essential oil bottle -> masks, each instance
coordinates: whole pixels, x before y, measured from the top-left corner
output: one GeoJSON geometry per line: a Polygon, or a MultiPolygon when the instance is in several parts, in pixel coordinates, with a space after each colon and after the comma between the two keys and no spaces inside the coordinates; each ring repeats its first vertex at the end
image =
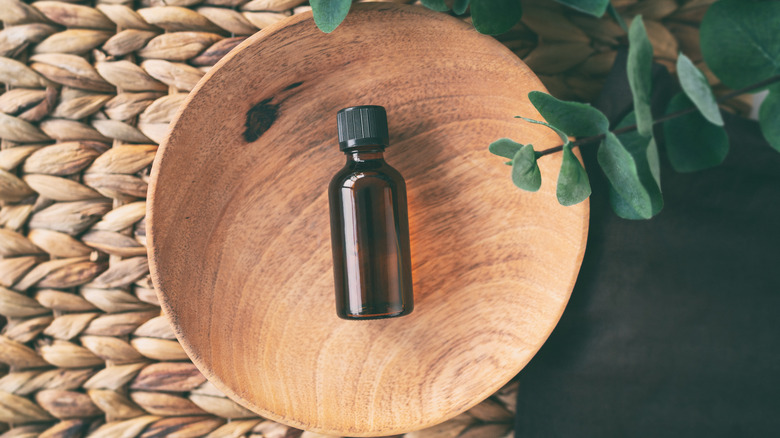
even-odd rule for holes
{"type": "Polygon", "coordinates": [[[413,309],[413,301],[409,231],[405,182],[400,173],[385,162],[383,153],[389,142],[386,110],[380,106],[356,106],[340,110],[337,115],[339,146],[346,156],[346,164],[333,178],[329,186],[330,219],[337,313],[339,317],[353,320],[387,318],[408,315],[413,309]]]}

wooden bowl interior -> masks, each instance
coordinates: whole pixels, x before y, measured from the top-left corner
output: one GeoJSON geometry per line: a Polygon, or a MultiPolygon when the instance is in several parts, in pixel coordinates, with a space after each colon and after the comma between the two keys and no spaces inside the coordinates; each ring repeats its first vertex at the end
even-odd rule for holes
{"type": "Polygon", "coordinates": [[[506,161],[487,152],[489,142],[505,136],[541,149],[559,144],[557,136],[546,128],[518,121],[513,115],[540,117],[527,99],[527,92],[544,88],[534,74],[506,48],[456,19],[418,7],[381,3],[356,5],[344,23],[330,35],[317,31],[310,14],[298,15],[249,39],[216,66],[190,95],[155,159],[149,210],[152,274],[164,307],[184,348],[204,374],[229,396],[262,416],[304,429],[339,435],[387,435],[422,428],[451,418],[489,396],[519,372],[540,347],[557,322],[570,295],[584,251],[588,214],[587,202],[569,208],[558,205],[554,194],[560,155],[540,159],[544,182],[539,194],[525,193],[512,185],[506,161]],[[403,318],[360,322],[339,320],[335,312],[326,185],[345,160],[337,146],[335,116],[339,108],[372,103],[387,107],[392,140],[385,157],[407,179],[416,311],[403,318]]]}

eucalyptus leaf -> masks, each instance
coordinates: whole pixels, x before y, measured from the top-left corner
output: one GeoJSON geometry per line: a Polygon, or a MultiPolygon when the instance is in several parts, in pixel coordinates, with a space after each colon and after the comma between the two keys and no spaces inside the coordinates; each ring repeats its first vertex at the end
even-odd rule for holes
{"type": "Polygon", "coordinates": [[[593,136],[606,133],[609,128],[609,121],[602,112],[588,104],[573,102],[562,101],[546,93],[532,90],[528,95],[531,102],[549,124],[562,131],[569,136],[578,137],[593,136]]]}
{"type": "Polygon", "coordinates": [[[780,18],[780,1],[763,1],[721,0],[710,6],[703,19],[700,29],[700,45],[705,62],[714,74],[727,86],[734,89],[742,88],[773,76],[780,74],[780,38],[778,25],[780,18]]]}
{"type": "Polygon", "coordinates": [[[454,4],[453,5],[453,12],[458,15],[461,15],[465,13],[469,6],[470,0],[455,0],[454,4]]]}
{"type": "MultiPolygon", "coordinates": [[[[666,121],[663,128],[666,141],[667,155],[674,169],[680,172],[692,172],[712,167],[722,163],[729,151],[728,138],[724,128],[713,124],[708,121],[698,112],[695,111],[666,121]]],[[[672,98],[666,112],[670,114],[693,107],[693,103],[681,92],[672,98]]]]}
{"type": "Polygon", "coordinates": [[[631,206],[614,188],[610,186],[609,191],[609,201],[612,208],[616,215],[624,219],[633,220],[647,220],[648,218],[642,216],[634,210],[631,206]]]}
{"type": "MultiPolygon", "coordinates": [[[[653,209],[655,214],[660,211],[663,205],[663,200],[661,194],[661,186],[660,163],[658,148],[654,138],[641,136],[637,131],[631,131],[617,135],[618,138],[634,159],[640,179],[651,197],[654,206],[653,209]]],[[[631,112],[624,117],[615,129],[618,129],[635,124],[635,114],[631,112]]]]}
{"type": "Polygon", "coordinates": [[[538,191],[541,185],[541,175],[534,150],[532,145],[529,144],[524,146],[516,152],[512,162],[512,179],[514,184],[518,187],[524,190],[533,192],[538,191]]]}
{"type": "Polygon", "coordinates": [[[489,146],[489,151],[495,155],[510,159],[514,159],[515,155],[524,145],[517,143],[510,139],[506,138],[502,138],[492,142],[489,146]]]}
{"type": "Polygon", "coordinates": [[[712,123],[719,126],[723,126],[724,122],[714,95],[705,76],[693,63],[688,57],[680,52],[677,62],[677,72],[683,90],[688,97],[696,106],[704,117],[712,123]]]}
{"type": "Polygon", "coordinates": [[[344,19],[349,11],[352,3],[352,0],[310,0],[315,23],[320,30],[326,33],[330,33],[338,27],[344,19]]]}
{"type": "Polygon", "coordinates": [[[530,123],[537,124],[545,126],[549,128],[558,134],[564,144],[565,145],[569,145],[570,141],[566,133],[565,133],[556,127],[548,123],[543,121],[539,121],[532,119],[520,116],[516,116],[516,118],[519,118],[525,121],[530,123]]]}
{"type": "MultiPolygon", "coordinates": [[[[609,192],[609,200],[614,212],[621,218],[632,220],[644,220],[647,219],[643,217],[632,208],[625,199],[622,198],[614,188],[610,187],[609,192]]],[[[653,202],[653,217],[657,214],[663,206],[663,198],[659,196],[660,206],[656,208],[655,200],[651,194],[651,199],[653,202]]],[[[651,147],[657,150],[653,138],[650,142],[651,147]]]]}
{"type": "Polygon", "coordinates": [[[421,3],[428,8],[436,11],[443,12],[448,11],[449,7],[446,5],[445,0],[421,0],[421,3]]]}
{"type": "Polygon", "coordinates": [[[616,10],[612,4],[610,3],[607,9],[608,14],[613,17],[613,18],[624,31],[628,32],[628,28],[625,22],[622,17],[616,10]]]}
{"type": "MultiPolygon", "coordinates": [[[[646,152],[646,157],[651,174],[651,175],[656,183],[660,194],[661,181],[660,166],[660,159],[657,145],[655,139],[651,138],[648,144],[646,152]]],[[[663,204],[662,199],[661,201],[661,207],[663,204]]],[[[652,192],[650,191],[652,198],[652,192]]]]}
{"type": "Polygon", "coordinates": [[[603,16],[609,4],[609,0],[556,0],[557,2],[568,6],[571,8],[588,14],[597,17],[603,16]]]}
{"type": "Polygon", "coordinates": [[[589,197],[591,193],[591,189],[587,173],[573,152],[570,144],[563,146],[563,157],[557,183],[556,195],[558,200],[561,205],[568,206],[577,204],[583,201],[589,197]]]}
{"type": "Polygon", "coordinates": [[[597,158],[600,165],[610,183],[612,188],[639,217],[646,219],[652,218],[652,205],[650,197],[640,180],[636,164],[633,157],[615,135],[609,131],[598,149],[597,158]]]}
{"type": "MultiPolygon", "coordinates": [[[[630,153],[634,160],[639,178],[651,201],[651,215],[654,216],[662,210],[664,203],[660,185],[660,161],[657,147],[654,139],[642,136],[635,131],[631,131],[617,135],[626,150],[630,153]]],[[[647,218],[641,215],[616,191],[614,187],[610,186],[609,197],[611,205],[616,214],[622,218],[636,220],[647,218]]],[[[618,125],[616,129],[635,124],[635,114],[631,111],[618,125]]]]}
{"type": "Polygon", "coordinates": [[[652,79],[651,73],[653,56],[653,48],[648,38],[641,14],[634,18],[629,30],[629,50],[627,64],[627,71],[629,83],[633,98],[638,130],[641,135],[648,137],[652,135],[653,120],[650,102],[651,97],[652,79]]]}
{"type": "Polygon", "coordinates": [[[762,104],[759,111],[759,120],[762,133],[772,147],[780,152],[780,85],[771,90],[769,94],[765,99],[762,104]]]}
{"type": "Polygon", "coordinates": [[[514,26],[520,19],[522,15],[522,10],[520,0],[471,0],[471,12],[472,22],[477,31],[484,34],[495,35],[506,32],[514,26]]]}

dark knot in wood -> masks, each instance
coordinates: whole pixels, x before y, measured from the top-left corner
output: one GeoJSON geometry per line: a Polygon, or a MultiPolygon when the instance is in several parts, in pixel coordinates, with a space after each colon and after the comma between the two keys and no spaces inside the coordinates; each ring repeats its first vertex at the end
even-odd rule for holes
{"type": "Polygon", "coordinates": [[[278,105],[270,103],[273,98],[269,98],[262,101],[253,107],[247,112],[246,127],[244,135],[247,142],[252,142],[258,139],[262,134],[268,130],[276,119],[278,110],[278,105]]]}

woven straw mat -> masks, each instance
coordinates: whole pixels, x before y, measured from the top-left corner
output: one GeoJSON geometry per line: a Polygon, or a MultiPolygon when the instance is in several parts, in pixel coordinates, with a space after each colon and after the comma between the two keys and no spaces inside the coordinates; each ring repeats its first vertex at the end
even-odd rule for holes
{"type": "MultiPolygon", "coordinates": [[[[150,166],[167,126],[180,103],[208,69],[246,37],[287,16],[310,9],[299,0],[104,0],[80,2],[0,0],[0,82],[5,84],[0,99],[0,324],[0,431],[3,437],[297,437],[312,438],[320,435],[300,431],[260,418],[225,397],[200,374],[181,348],[163,316],[149,278],[146,255],[145,202],[150,166]]],[[[589,101],[598,93],[626,34],[611,18],[595,19],[564,8],[550,0],[524,1],[524,21],[499,39],[528,63],[556,97],[589,101]]],[[[698,23],[711,0],[612,0],[626,18],[642,13],[659,62],[672,67],[679,49],[704,68],[698,46],[698,23]]],[[[487,438],[510,436],[518,383],[514,381],[473,409],[441,425],[405,436],[487,438]]],[[[744,112],[746,104],[737,102],[733,108],[744,112]]]]}

